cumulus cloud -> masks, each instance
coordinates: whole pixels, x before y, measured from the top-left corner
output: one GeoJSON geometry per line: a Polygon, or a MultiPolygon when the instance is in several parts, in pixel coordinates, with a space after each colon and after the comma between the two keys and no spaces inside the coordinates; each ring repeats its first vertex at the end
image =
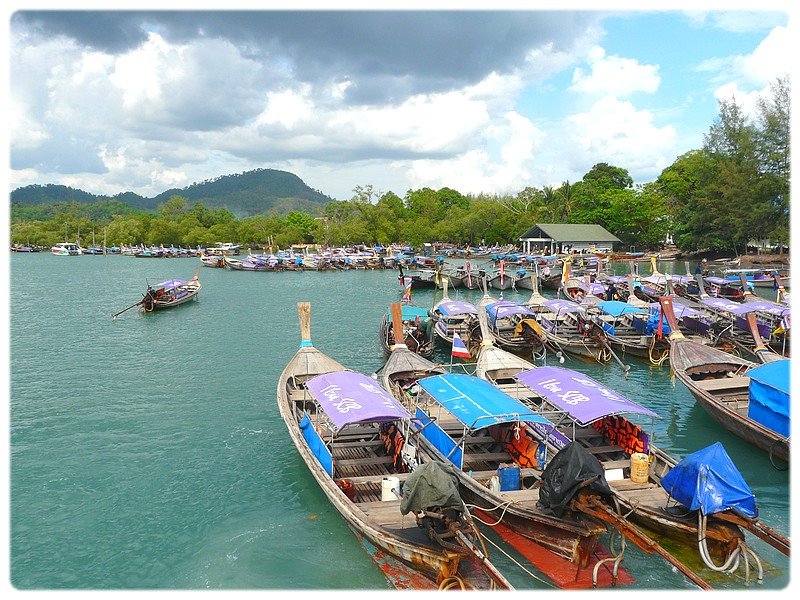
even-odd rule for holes
{"type": "Polygon", "coordinates": [[[564,147],[569,149],[567,156],[574,170],[585,172],[591,165],[601,162],[622,165],[631,173],[656,175],[675,158],[676,130],[671,126],[655,126],[652,112],[648,110],[637,110],[631,102],[620,100],[608,95],[592,105],[589,111],[570,116],[566,121],[564,133],[565,139],[564,147]]]}
{"type": "MultiPolygon", "coordinates": [[[[202,179],[261,167],[282,168],[298,174],[312,187],[345,199],[355,184],[370,184],[402,194],[411,187],[451,187],[466,192],[514,191],[582,176],[596,161],[613,162],[629,170],[636,180],[655,175],[677,155],[675,128],[658,123],[666,108],[646,105],[660,88],[661,66],[605,52],[600,12],[539,11],[17,11],[11,18],[11,161],[15,183],[70,183],[97,194],[130,190],[149,196],[202,179]],[[546,115],[535,92],[567,88],[570,92],[558,94],[558,116],[546,115]]],[[[749,92],[764,85],[759,79],[788,63],[786,27],[778,27],[755,52],[701,65],[704,74],[736,74],[714,82],[718,94],[749,92]]]]}
{"type": "Polygon", "coordinates": [[[591,72],[585,72],[580,66],[574,70],[570,91],[596,95],[613,94],[618,97],[627,96],[635,92],[654,93],[660,84],[659,69],[657,65],[643,65],[634,59],[613,56],[607,56],[605,50],[600,47],[594,47],[588,57],[591,72]]]}

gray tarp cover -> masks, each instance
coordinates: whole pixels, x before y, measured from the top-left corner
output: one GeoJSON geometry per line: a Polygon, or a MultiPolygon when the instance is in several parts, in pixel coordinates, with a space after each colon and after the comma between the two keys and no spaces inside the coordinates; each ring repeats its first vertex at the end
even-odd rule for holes
{"type": "Polygon", "coordinates": [[[417,512],[424,509],[439,508],[453,508],[461,511],[463,506],[458,490],[457,477],[452,464],[435,461],[423,464],[415,469],[404,482],[400,508],[403,515],[413,511],[417,512]]]}
{"type": "Polygon", "coordinates": [[[611,496],[612,492],[607,483],[604,470],[600,462],[579,444],[574,442],[564,447],[552,458],[543,471],[539,496],[538,506],[543,509],[552,511],[557,517],[561,517],[568,508],[570,502],[579,489],[585,486],[590,490],[603,497],[611,496]],[[586,484],[589,480],[593,483],[586,484]]]}

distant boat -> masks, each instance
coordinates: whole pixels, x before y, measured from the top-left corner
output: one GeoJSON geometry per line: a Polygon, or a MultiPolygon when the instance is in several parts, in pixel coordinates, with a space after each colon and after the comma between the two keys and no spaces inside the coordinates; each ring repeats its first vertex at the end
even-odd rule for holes
{"type": "Polygon", "coordinates": [[[75,243],[65,242],[55,244],[51,249],[51,253],[55,255],[62,256],[75,256],[83,254],[82,249],[75,243]]]}
{"type": "Polygon", "coordinates": [[[241,254],[241,246],[233,243],[217,243],[216,246],[207,248],[205,251],[206,256],[223,256],[237,255],[241,254]]]}

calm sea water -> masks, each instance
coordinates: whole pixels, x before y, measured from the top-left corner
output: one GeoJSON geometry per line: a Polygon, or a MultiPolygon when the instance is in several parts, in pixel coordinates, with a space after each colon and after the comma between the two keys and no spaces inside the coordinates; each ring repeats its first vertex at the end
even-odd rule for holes
{"type": "MultiPolygon", "coordinates": [[[[10,583],[19,590],[70,589],[387,589],[386,581],[320,490],[297,455],[278,413],[275,398],[278,376],[300,343],[295,303],[304,299],[312,303],[312,337],[317,347],[352,369],[372,374],[384,363],[377,331],[384,311],[401,296],[396,271],[297,273],[256,273],[200,268],[203,289],[197,302],[164,313],[142,314],[133,309],[112,320],[112,314],[139,300],[148,280],[191,277],[200,263],[195,259],[137,259],[122,256],[76,257],[12,253],[10,260],[10,583]]],[[[678,458],[720,440],[756,495],[761,518],[780,532],[789,534],[789,472],[773,469],[766,454],[730,435],[710,419],[669,371],[627,358],[631,368],[627,378],[617,363],[603,365],[567,360],[564,366],[579,369],[662,415],[655,425],[656,443],[678,458]]],[[[623,564],[636,580],[633,589],[690,589],[694,586],[657,556],[648,556],[629,544],[623,564]]],[[[514,550],[507,556],[490,545],[490,556],[517,588],[551,588],[532,567],[519,568],[514,550]]],[[[763,589],[782,589],[790,583],[789,560],[755,538],[750,543],[768,564],[763,589]]],[[[714,578],[715,587],[743,589],[742,578],[714,578]]],[[[414,292],[418,306],[431,306],[433,291],[414,292]]],[[[464,291],[452,294],[477,302],[479,293],[464,291]]],[[[448,349],[441,349],[436,359],[449,363],[448,349]]],[[[507,298],[527,298],[528,294],[510,291],[507,298]]],[[[672,272],[676,263],[663,263],[660,270],[672,272]]]]}

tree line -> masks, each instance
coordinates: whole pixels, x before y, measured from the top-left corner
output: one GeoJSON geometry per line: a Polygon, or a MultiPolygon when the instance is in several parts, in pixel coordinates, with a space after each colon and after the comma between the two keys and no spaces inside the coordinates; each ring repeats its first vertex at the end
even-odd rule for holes
{"type": "Polygon", "coordinates": [[[596,164],[577,182],[564,181],[560,186],[527,187],[514,195],[465,195],[452,188],[408,190],[404,196],[375,190],[372,185],[356,186],[349,200],[327,202],[319,211],[294,210],[285,215],[274,212],[237,219],[228,208],[211,208],[175,194],[151,213],[117,201],[30,206],[11,205],[11,242],[49,246],[59,241],[93,238],[107,245],[137,244],[194,247],[229,241],[253,247],[272,245],[284,248],[300,242],[332,245],[405,243],[416,246],[433,240],[462,245],[517,243],[520,236],[536,223],[588,223],[601,225],[626,244],[641,249],[660,248],[669,234],[680,250],[744,253],[750,240],[770,239],[774,243],[789,243],[790,93],[788,76],[772,83],[769,96],[758,102],[756,118],[750,120],[735,100],[720,100],[719,112],[704,138],[703,147],[680,156],[652,182],[636,186],[626,169],[605,163],[596,164]]]}

